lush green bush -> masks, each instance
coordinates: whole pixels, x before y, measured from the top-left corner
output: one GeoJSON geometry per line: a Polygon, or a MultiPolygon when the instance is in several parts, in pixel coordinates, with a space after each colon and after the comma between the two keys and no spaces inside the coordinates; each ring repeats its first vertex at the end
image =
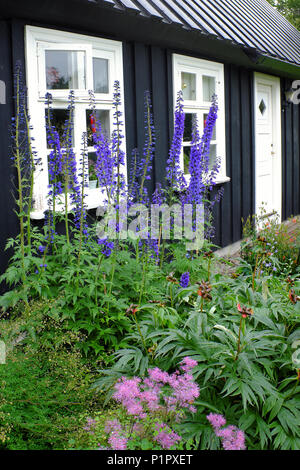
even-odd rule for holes
{"type": "Polygon", "coordinates": [[[263,206],[259,215],[248,218],[244,225],[244,240],[241,247],[242,258],[252,265],[255,275],[268,274],[283,276],[287,276],[296,272],[299,263],[300,243],[300,233],[298,223],[298,219],[292,217],[289,222],[293,229],[289,228],[287,224],[279,224],[277,215],[272,218],[265,218],[265,210],[263,206]]]}
{"type": "Polygon", "coordinates": [[[41,314],[41,305],[33,304],[21,317],[1,321],[1,337],[5,342],[8,350],[6,364],[0,365],[0,401],[1,405],[0,424],[1,448],[17,450],[54,449],[63,449],[67,443],[70,437],[78,428],[78,422],[80,414],[91,408],[97,409],[97,401],[95,395],[91,393],[90,386],[91,374],[88,366],[83,362],[76,344],[80,338],[74,333],[64,330],[60,322],[51,321],[41,314]]]}
{"type": "MultiPolygon", "coordinates": [[[[290,284],[275,277],[267,276],[256,278],[252,290],[252,268],[248,264],[248,272],[230,278],[217,274],[211,277],[211,286],[206,282],[195,284],[195,277],[188,289],[177,286],[173,293],[173,307],[148,303],[141,306],[134,314],[139,328],[127,339],[131,347],[115,352],[116,364],[112,369],[102,371],[102,376],[96,383],[97,388],[110,390],[113,383],[124,374],[128,376],[143,375],[148,367],[156,366],[166,370],[173,370],[184,356],[189,356],[200,363],[194,370],[200,389],[200,399],[196,400],[197,414],[191,417],[189,423],[185,422],[180,430],[188,441],[194,438],[194,445],[202,449],[216,448],[217,444],[205,417],[210,410],[222,414],[233,424],[241,428],[247,435],[247,448],[252,449],[300,449],[300,428],[298,418],[300,406],[299,383],[299,361],[297,357],[300,335],[299,323],[300,315],[300,303],[291,301],[289,293],[290,284]]],[[[299,293],[300,279],[294,281],[294,290],[299,293]]],[[[244,262],[241,271],[246,271],[244,262]]]]}

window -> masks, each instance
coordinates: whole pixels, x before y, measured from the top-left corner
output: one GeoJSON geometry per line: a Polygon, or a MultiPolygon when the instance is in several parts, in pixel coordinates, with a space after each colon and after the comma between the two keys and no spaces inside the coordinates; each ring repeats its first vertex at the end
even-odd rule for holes
{"type": "Polygon", "coordinates": [[[41,170],[36,172],[35,179],[35,207],[32,216],[36,218],[42,218],[47,205],[48,180],[48,156],[50,151],[47,145],[45,122],[45,96],[47,92],[51,93],[53,101],[53,119],[59,133],[62,129],[67,116],[68,98],[70,90],[74,90],[75,96],[74,123],[74,150],[79,162],[82,146],[82,138],[83,132],[87,132],[88,142],[89,186],[86,200],[88,208],[94,208],[98,206],[102,198],[101,190],[97,187],[98,183],[93,169],[96,158],[91,137],[92,133],[92,125],[89,94],[89,90],[93,90],[95,97],[95,103],[97,116],[101,123],[102,128],[107,135],[111,134],[113,119],[113,85],[115,80],[119,80],[122,94],[123,88],[122,45],[120,42],[35,27],[26,26],[26,69],[28,89],[28,102],[32,122],[36,148],[42,161],[41,170]]]}
{"type": "Polygon", "coordinates": [[[204,60],[173,54],[173,61],[174,93],[174,102],[176,102],[176,97],[179,90],[183,91],[185,118],[185,126],[183,140],[183,151],[181,157],[181,166],[188,179],[192,132],[192,127],[195,116],[197,118],[200,134],[203,132],[210,107],[213,94],[217,94],[219,107],[218,117],[210,147],[210,166],[212,167],[218,156],[221,160],[221,167],[217,178],[217,182],[224,182],[230,180],[226,175],[225,143],[225,121],[224,98],[224,69],[222,64],[212,62],[204,60]]]}

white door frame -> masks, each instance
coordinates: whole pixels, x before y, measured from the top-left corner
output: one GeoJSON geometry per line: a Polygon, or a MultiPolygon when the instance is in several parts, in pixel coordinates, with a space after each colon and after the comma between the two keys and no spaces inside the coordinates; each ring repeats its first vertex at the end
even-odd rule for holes
{"type": "Polygon", "coordinates": [[[281,95],[280,78],[256,72],[254,74],[254,97],[255,119],[255,211],[258,215],[260,201],[257,200],[256,187],[257,189],[257,160],[256,156],[258,155],[257,142],[257,88],[259,84],[272,86],[272,117],[273,127],[272,131],[273,137],[273,143],[272,152],[274,161],[273,172],[273,184],[276,188],[275,195],[275,206],[274,208],[278,213],[281,222],[282,214],[282,143],[281,120],[281,95]]]}

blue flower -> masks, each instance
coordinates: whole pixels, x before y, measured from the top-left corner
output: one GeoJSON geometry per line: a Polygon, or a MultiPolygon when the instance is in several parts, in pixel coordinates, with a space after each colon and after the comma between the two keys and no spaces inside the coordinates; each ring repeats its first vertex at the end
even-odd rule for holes
{"type": "Polygon", "coordinates": [[[182,275],[180,279],[180,286],[183,288],[187,288],[189,284],[190,280],[190,274],[191,273],[187,272],[183,274],[182,275]]]}
{"type": "Polygon", "coordinates": [[[111,254],[114,248],[114,242],[112,242],[106,239],[99,239],[98,242],[99,245],[101,245],[101,252],[105,257],[109,257],[111,254]]]}

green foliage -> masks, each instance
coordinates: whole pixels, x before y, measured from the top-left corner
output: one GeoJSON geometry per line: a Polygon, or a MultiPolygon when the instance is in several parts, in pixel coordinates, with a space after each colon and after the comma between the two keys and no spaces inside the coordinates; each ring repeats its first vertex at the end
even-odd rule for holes
{"type": "Polygon", "coordinates": [[[278,9],[280,13],[288,19],[296,28],[300,30],[300,0],[268,0],[270,4],[278,9]]]}
{"type": "MultiPolygon", "coordinates": [[[[178,429],[185,438],[201,449],[217,449],[219,445],[209,427],[205,416],[211,411],[225,415],[229,422],[235,423],[247,434],[247,448],[252,449],[300,449],[300,427],[296,417],[300,406],[299,365],[292,357],[299,338],[300,303],[292,304],[288,294],[289,284],[276,277],[264,277],[257,280],[255,292],[251,289],[252,276],[251,272],[230,279],[217,274],[212,279],[212,300],[202,303],[198,293],[199,285],[193,285],[186,289],[178,288],[174,298],[174,309],[177,313],[172,325],[166,325],[157,314],[162,307],[145,305],[137,314],[140,328],[147,348],[151,353],[146,354],[140,336],[132,334],[126,339],[131,346],[115,354],[116,363],[112,369],[102,371],[102,376],[96,381],[95,386],[111,393],[111,388],[120,375],[143,375],[148,367],[157,366],[165,370],[175,369],[182,358],[188,356],[199,362],[193,373],[200,387],[200,398],[196,403],[198,413],[178,429]],[[244,319],[238,309],[237,304],[253,308],[253,314],[244,319]]],[[[294,288],[298,294],[300,289],[300,282],[297,277],[294,288]]]]}
{"type": "Polygon", "coordinates": [[[245,238],[241,247],[241,254],[243,259],[252,266],[258,276],[262,273],[284,276],[291,275],[296,271],[298,264],[300,245],[300,235],[297,223],[297,218],[291,218],[290,224],[294,229],[288,228],[287,224],[279,224],[277,217],[271,219],[265,217],[265,211],[262,207],[260,214],[256,217],[250,217],[245,221],[243,232],[245,238]]]}
{"type": "Polygon", "coordinates": [[[41,313],[42,306],[35,305],[33,319],[28,311],[19,318],[1,321],[1,335],[7,346],[8,352],[6,364],[0,365],[0,401],[1,405],[0,422],[0,448],[14,450],[38,450],[63,449],[71,436],[78,428],[78,417],[93,405],[96,410],[95,397],[90,390],[91,373],[82,360],[80,353],[75,346],[79,336],[61,329],[61,323],[47,320],[41,313]]]}

